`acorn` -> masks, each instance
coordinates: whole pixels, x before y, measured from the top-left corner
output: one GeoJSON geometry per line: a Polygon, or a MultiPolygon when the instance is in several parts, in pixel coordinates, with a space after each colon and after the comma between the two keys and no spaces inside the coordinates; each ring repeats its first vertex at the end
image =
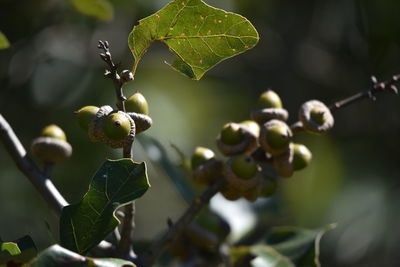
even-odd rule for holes
{"type": "Polygon", "coordinates": [[[311,133],[323,133],[328,131],[333,127],[334,123],[334,119],[329,108],[323,103],[317,100],[311,100],[306,102],[300,107],[299,114],[299,119],[302,123],[304,129],[311,133]]]}
{"type": "Polygon", "coordinates": [[[245,120],[240,123],[240,127],[241,126],[250,133],[254,135],[257,139],[259,137],[260,131],[260,127],[258,123],[254,121],[250,120],[245,120]]]}
{"type": "Polygon", "coordinates": [[[279,176],[287,178],[292,176],[294,171],[293,161],[294,155],[294,151],[293,146],[291,143],[285,153],[281,154],[280,155],[273,158],[273,165],[275,169],[279,176]]]}
{"type": "MultiPolygon", "coordinates": [[[[246,197],[251,191],[255,190],[258,192],[258,188],[261,184],[262,180],[261,169],[258,165],[250,156],[244,155],[241,155],[230,158],[225,165],[224,169],[225,185],[222,187],[221,192],[226,198],[230,200],[234,200],[244,196],[246,197]]],[[[254,197],[249,198],[254,202],[254,197]]]]}
{"type": "Polygon", "coordinates": [[[89,125],[91,121],[95,116],[98,111],[99,111],[99,107],[93,106],[85,106],[75,112],[80,127],[85,130],[88,131],[89,125]]]}
{"type": "Polygon", "coordinates": [[[261,131],[259,141],[262,148],[267,152],[273,156],[276,156],[285,153],[288,148],[290,143],[291,143],[293,134],[292,134],[291,130],[288,125],[284,122],[277,120],[272,120],[267,122],[261,127],[261,131]]]}
{"type": "Polygon", "coordinates": [[[194,152],[191,159],[192,170],[192,177],[195,183],[208,185],[217,179],[221,175],[222,171],[223,165],[221,161],[215,159],[215,155],[213,151],[207,148],[203,147],[197,147],[194,152]]]}
{"type": "Polygon", "coordinates": [[[237,123],[231,122],[224,125],[220,133],[217,138],[217,147],[224,155],[229,156],[245,153],[246,154],[250,154],[257,149],[258,145],[257,138],[249,129],[248,131],[248,126],[244,126],[237,123]]]}
{"type": "Polygon", "coordinates": [[[312,154],[309,149],[305,146],[301,144],[293,144],[294,155],[293,162],[294,171],[303,169],[309,165],[312,159],[312,154]]]}
{"type": "Polygon", "coordinates": [[[261,94],[258,100],[257,106],[258,107],[251,112],[251,118],[259,124],[261,125],[270,120],[275,119],[285,121],[288,119],[288,112],[283,107],[282,102],[278,94],[271,90],[268,90],[261,94]]]}
{"type": "Polygon", "coordinates": [[[52,124],[44,128],[41,133],[41,136],[33,140],[31,146],[31,150],[34,156],[46,163],[55,163],[60,162],[71,156],[72,152],[72,146],[67,142],[65,133],[61,128],[56,125],[52,124]]]}
{"type": "Polygon", "coordinates": [[[120,111],[113,111],[110,106],[102,106],[91,121],[89,125],[89,129],[88,133],[91,140],[95,142],[100,142],[104,143],[113,148],[120,148],[127,144],[132,142],[134,138],[135,134],[135,123],[132,119],[127,113],[120,111]]]}
{"type": "Polygon", "coordinates": [[[128,115],[134,120],[136,127],[136,133],[139,133],[144,131],[151,127],[152,123],[152,119],[148,116],[149,112],[149,108],[148,103],[144,96],[141,93],[137,92],[136,93],[129,97],[125,102],[125,109],[128,115]]]}

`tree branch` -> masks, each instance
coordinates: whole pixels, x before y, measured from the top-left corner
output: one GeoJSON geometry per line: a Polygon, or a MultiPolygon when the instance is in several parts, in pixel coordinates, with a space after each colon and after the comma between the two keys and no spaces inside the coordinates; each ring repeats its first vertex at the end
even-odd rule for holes
{"type": "Polygon", "coordinates": [[[180,235],[189,223],[191,223],[204,206],[207,205],[210,200],[221,188],[224,182],[224,178],[222,176],[206,189],[201,196],[195,199],[186,211],[175,224],[170,225],[168,230],[158,241],[154,242],[151,246],[144,254],[139,257],[137,262],[138,266],[143,267],[152,266],[156,261],[168,247],[174,239],[180,235]]]}
{"type": "MultiPolygon", "coordinates": [[[[376,78],[373,75],[371,78],[373,85],[372,87],[364,91],[358,93],[349,97],[333,103],[328,107],[332,112],[336,111],[344,107],[348,106],[366,98],[373,99],[371,100],[376,100],[376,95],[379,93],[386,92],[388,91],[393,93],[398,94],[398,90],[395,84],[400,81],[400,74],[392,75],[391,79],[387,80],[383,82],[378,82],[376,78]]],[[[301,121],[297,121],[291,125],[291,130],[292,128],[293,133],[298,133],[304,131],[303,125],[302,125],[301,121]]]]}
{"type": "Polygon", "coordinates": [[[25,174],[25,175],[35,187],[37,190],[57,214],[60,214],[63,207],[69,204],[68,203],[59,192],[51,181],[49,173],[42,173],[31,159],[27,156],[27,152],[14,132],[12,128],[2,115],[0,113],[0,140],[4,145],[6,149],[13,159],[17,166],[20,171],[25,174]]]}

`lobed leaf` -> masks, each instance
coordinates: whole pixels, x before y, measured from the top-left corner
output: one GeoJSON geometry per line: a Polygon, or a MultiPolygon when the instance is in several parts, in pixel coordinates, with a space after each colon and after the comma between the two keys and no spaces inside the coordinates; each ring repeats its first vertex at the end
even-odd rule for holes
{"type": "Polygon", "coordinates": [[[150,186],[147,176],[145,163],[138,163],[134,162],[130,159],[122,159],[118,160],[107,160],[101,167],[94,176],[90,184],[89,189],[81,201],[77,204],[69,205],[62,210],[60,221],[60,235],[61,245],[66,248],[79,253],[84,254],[94,247],[110,233],[111,233],[120,222],[115,216],[114,213],[119,207],[127,204],[140,197],[147,191],[150,186]]]}
{"type": "Polygon", "coordinates": [[[166,44],[173,53],[175,53],[175,58],[171,66],[175,69],[191,78],[198,80],[210,69],[223,60],[234,56],[254,47],[257,43],[259,39],[258,33],[252,24],[243,16],[212,7],[199,0],[174,0],[156,13],[139,21],[139,25],[135,26],[129,36],[128,43],[135,60],[133,68],[134,74],[138,64],[143,55],[152,43],[156,41],[160,41],[166,44]]]}
{"type": "Polygon", "coordinates": [[[112,4],[107,0],[68,0],[75,8],[77,11],[85,15],[97,18],[98,19],[106,21],[109,21],[113,19],[113,13],[114,13],[112,4]]]}
{"type": "Polygon", "coordinates": [[[111,258],[102,258],[100,259],[85,257],[66,249],[58,245],[54,245],[41,252],[30,264],[31,267],[64,267],[84,267],[88,266],[95,267],[123,267],[136,266],[132,263],[124,260],[111,258]]]}

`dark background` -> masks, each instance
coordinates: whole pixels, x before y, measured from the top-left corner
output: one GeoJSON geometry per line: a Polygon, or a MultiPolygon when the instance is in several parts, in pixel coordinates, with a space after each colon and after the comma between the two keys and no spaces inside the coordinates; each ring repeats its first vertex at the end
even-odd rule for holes
{"type": "MultiPolygon", "coordinates": [[[[163,61],[173,58],[164,44],[154,44],[142,60],[134,80],[125,90],[127,96],[138,90],[148,99],[154,124],[146,134],[159,140],[166,148],[173,162],[179,159],[170,144],[176,144],[187,156],[199,145],[215,148],[215,138],[224,122],[246,120],[260,92],[271,88],[280,94],[290,114],[290,122],[296,121],[298,107],[306,100],[315,99],[331,103],[371,86],[370,75],[374,74],[380,79],[386,79],[400,71],[400,2],[396,0],[314,0],[293,1],[271,0],[209,0],[209,4],[244,15],[255,25],[260,35],[260,42],[254,49],[220,64],[206,74],[201,81],[192,81],[169,68],[163,61]]],[[[114,19],[107,23],[78,14],[66,1],[45,0],[35,1],[13,1],[1,0],[0,5],[0,30],[10,39],[10,49],[0,51],[0,112],[9,122],[26,147],[45,125],[55,123],[64,129],[74,149],[73,157],[55,168],[53,181],[69,202],[77,202],[87,189],[91,176],[106,158],[118,158],[121,152],[89,141],[86,134],[78,128],[73,112],[83,106],[111,104],[115,102],[112,82],[103,78],[104,64],[98,57],[97,40],[101,39],[110,41],[113,57],[129,69],[133,60],[127,45],[127,36],[139,19],[151,14],[166,4],[168,0],[112,0],[115,10],[114,19]]],[[[387,93],[378,96],[377,101],[365,100],[335,113],[335,127],[329,134],[322,136],[300,135],[296,140],[309,146],[315,158],[310,167],[291,178],[280,181],[278,195],[252,205],[240,201],[238,205],[251,221],[261,218],[273,225],[292,225],[314,228],[336,221],[340,225],[323,239],[322,266],[400,266],[399,195],[400,99],[392,94],[387,93]],[[266,207],[261,213],[259,207],[266,207]]],[[[57,241],[57,218],[29,182],[17,169],[4,147],[0,145],[0,235],[3,240],[12,240],[29,233],[41,249],[57,241]]],[[[161,169],[154,164],[149,165],[149,175],[152,187],[146,195],[138,201],[135,239],[148,239],[154,237],[164,229],[166,217],[177,218],[187,205],[161,169]]],[[[134,149],[135,159],[148,161],[153,157],[137,142],[134,149]]]]}

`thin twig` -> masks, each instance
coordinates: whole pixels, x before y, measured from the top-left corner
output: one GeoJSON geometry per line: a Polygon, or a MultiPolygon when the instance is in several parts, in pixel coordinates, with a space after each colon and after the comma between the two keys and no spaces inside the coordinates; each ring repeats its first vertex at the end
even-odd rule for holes
{"type": "Polygon", "coordinates": [[[25,149],[9,124],[0,113],[0,140],[4,145],[6,149],[13,159],[20,171],[22,171],[56,213],[60,215],[62,208],[68,205],[67,201],[63,197],[51,181],[48,174],[43,174],[38,168],[32,160],[28,157],[25,149]]]}
{"type": "Polygon", "coordinates": [[[143,255],[139,256],[137,263],[138,266],[143,267],[152,266],[156,261],[168,247],[174,239],[180,235],[186,227],[187,225],[191,223],[205,205],[207,205],[212,197],[220,190],[224,182],[224,178],[222,177],[218,179],[210,186],[204,191],[202,195],[194,200],[191,205],[175,224],[169,227],[168,231],[157,241],[151,245],[151,246],[143,255]]]}
{"type": "Polygon", "coordinates": [[[109,67],[110,68],[104,72],[105,77],[109,78],[113,81],[117,98],[117,108],[122,111],[125,111],[125,107],[124,102],[126,98],[123,94],[122,87],[124,83],[117,71],[120,65],[113,62],[109,47],[109,45],[108,41],[104,41],[99,40],[98,48],[104,51],[104,53],[100,53],[100,56],[103,61],[106,62],[109,67]]]}
{"type": "MultiPolygon", "coordinates": [[[[372,100],[376,100],[376,94],[384,92],[388,92],[388,91],[393,93],[398,94],[398,90],[395,84],[400,81],[400,74],[392,75],[391,79],[387,80],[383,82],[378,82],[376,78],[373,75],[371,78],[373,85],[372,87],[364,91],[358,93],[347,98],[335,102],[328,107],[333,112],[357,102],[364,99],[368,98],[372,100]]],[[[304,131],[303,125],[299,120],[291,125],[291,130],[292,128],[293,133],[296,133],[304,131]]]]}

